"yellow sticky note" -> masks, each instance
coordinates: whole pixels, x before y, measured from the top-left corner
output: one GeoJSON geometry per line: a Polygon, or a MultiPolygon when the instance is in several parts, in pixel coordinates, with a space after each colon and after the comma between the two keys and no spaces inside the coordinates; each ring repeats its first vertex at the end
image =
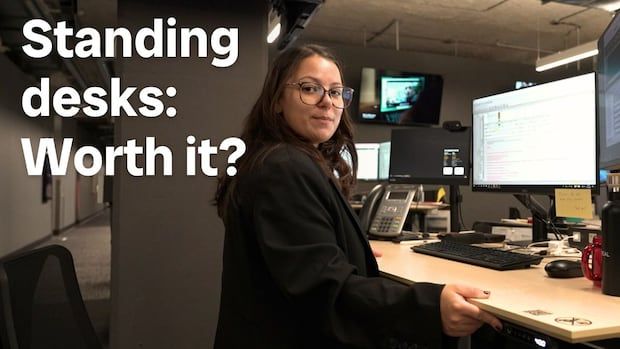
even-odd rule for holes
{"type": "Polygon", "coordinates": [[[555,188],[555,198],[556,216],[561,217],[572,217],[588,219],[593,218],[592,214],[591,189],[559,189],[555,188]]]}
{"type": "Polygon", "coordinates": [[[436,201],[437,202],[441,202],[444,197],[445,197],[446,193],[444,188],[442,187],[441,187],[437,190],[436,201]]]}

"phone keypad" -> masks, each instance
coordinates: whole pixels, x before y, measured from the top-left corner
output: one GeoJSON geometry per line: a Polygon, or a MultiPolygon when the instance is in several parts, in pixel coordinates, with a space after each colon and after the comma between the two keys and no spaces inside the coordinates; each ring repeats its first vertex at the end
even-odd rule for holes
{"type": "Polygon", "coordinates": [[[399,229],[401,221],[401,217],[381,217],[372,224],[371,229],[380,232],[387,232],[397,230],[399,229]]]}

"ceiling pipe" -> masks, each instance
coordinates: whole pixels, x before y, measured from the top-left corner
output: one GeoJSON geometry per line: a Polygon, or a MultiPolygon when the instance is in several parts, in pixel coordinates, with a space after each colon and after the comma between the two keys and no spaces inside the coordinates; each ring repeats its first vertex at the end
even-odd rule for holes
{"type": "Polygon", "coordinates": [[[384,28],[377,32],[372,36],[368,39],[367,38],[366,43],[369,43],[375,39],[380,36],[393,26],[397,21],[398,20],[394,19],[387,25],[384,28]]]}
{"type": "Polygon", "coordinates": [[[556,20],[552,21],[553,22],[561,23],[562,21],[566,19],[577,15],[587,11],[591,9],[591,8],[587,7],[589,8],[585,8],[576,12],[560,18],[556,20]]]}
{"type": "Polygon", "coordinates": [[[495,45],[498,47],[506,48],[525,51],[539,52],[550,53],[554,53],[555,51],[550,50],[546,50],[538,48],[527,47],[527,46],[514,45],[500,42],[501,41],[496,41],[495,45]]]}
{"type": "Polygon", "coordinates": [[[396,50],[398,51],[400,50],[399,35],[399,22],[397,19],[395,22],[395,38],[396,50]]]}
{"type": "Polygon", "coordinates": [[[367,30],[365,26],[364,25],[363,32],[363,38],[362,36],[363,43],[363,47],[366,48],[367,44],[367,30]]]}
{"type": "Polygon", "coordinates": [[[488,7],[489,8],[484,9],[481,11],[479,12],[486,12],[491,10],[505,3],[510,0],[502,0],[497,3],[488,7]]]}
{"type": "MultiPolygon", "coordinates": [[[[424,40],[440,42],[453,45],[454,56],[458,56],[458,44],[472,45],[486,47],[497,47],[538,53],[538,58],[540,58],[540,53],[553,53],[557,51],[540,49],[540,40],[538,37],[536,48],[518,45],[514,45],[497,41],[493,44],[489,44],[467,41],[458,41],[454,39],[445,39],[413,35],[402,34],[403,37],[424,40]]],[[[363,47],[367,47],[368,44],[394,26],[396,27],[396,50],[400,50],[400,39],[399,20],[395,19],[379,31],[374,33],[367,39],[367,30],[364,26],[363,35],[363,47]]],[[[496,7],[508,1],[509,0],[504,0],[490,7],[492,8],[496,7]]],[[[566,23],[557,23],[561,25],[566,23]]]]}

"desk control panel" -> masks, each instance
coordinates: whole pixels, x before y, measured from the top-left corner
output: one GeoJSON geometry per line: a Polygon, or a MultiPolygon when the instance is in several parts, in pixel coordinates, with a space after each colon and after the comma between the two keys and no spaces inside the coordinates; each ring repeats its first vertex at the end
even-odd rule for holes
{"type": "Polygon", "coordinates": [[[373,219],[369,229],[369,234],[381,237],[394,237],[399,235],[402,230],[412,201],[415,193],[415,186],[409,185],[388,185],[384,193],[379,206],[373,219]]]}
{"type": "Polygon", "coordinates": [[[501,334],[522,345],[519,347],[524,348],[554,349],[559,349],[559,344],[557,340],[549,336],[511,323],[504,322],[501,334]]]}

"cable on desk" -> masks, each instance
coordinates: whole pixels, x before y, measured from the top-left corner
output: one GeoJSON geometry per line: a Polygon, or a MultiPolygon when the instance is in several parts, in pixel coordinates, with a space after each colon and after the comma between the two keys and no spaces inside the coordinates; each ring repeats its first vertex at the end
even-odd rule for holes
{"type": "Polygon", "coordinates": [[[551,225],[552,231],[557,240],[563,240],[560,237],[560,235],[562,235],[558,228],[554,225],[553,220],[550,219],[549,222],[551,225]]]}
{"type": "Polygon", "coordinates": [[[528,251],[528,254],[535,255],[540,255],[551,258],[565,258],[569,257],[576,258],[580,258],[582,253],[581,251],[575,248],[568,246],[569,236],[559,241],[563,244],[558,246],[553,250],[551,250],[550,242],[556,242],[555,240],[551,241],[534,242],[526,246],[519,246],[511,248],[506,249],[507,251],[511,251],[523,249],[528,251]],[[532,248],[542,244],[546,244],[545,249],[536,251],[537,250],[532,250],[532,248]]]}

